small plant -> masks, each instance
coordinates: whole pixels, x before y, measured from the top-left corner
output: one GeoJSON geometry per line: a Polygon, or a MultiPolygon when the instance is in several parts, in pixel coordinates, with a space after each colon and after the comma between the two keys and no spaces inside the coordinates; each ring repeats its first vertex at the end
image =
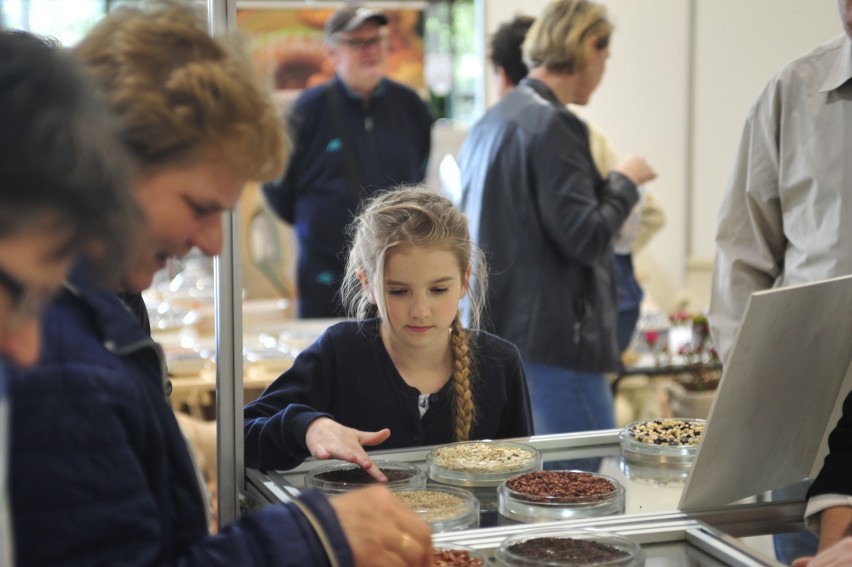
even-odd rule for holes
{"type": "Polygon", "coordinates": [[[717,350],[713,344],[706,315],[702,314],[691,315],[692,333],[691,340],[678,349],[678,354],[685,360],[686,371],[678,376],[678,381],[688,390],[697,391],[712,390],[718,387],[722,373],[720,365],[721,361],[717,350]]]}

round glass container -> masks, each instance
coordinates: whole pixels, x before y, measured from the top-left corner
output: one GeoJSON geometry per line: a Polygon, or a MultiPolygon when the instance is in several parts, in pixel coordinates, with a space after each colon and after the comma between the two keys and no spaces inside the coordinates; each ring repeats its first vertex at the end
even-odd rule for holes
{"type": "Polygon", "coordinates": [[[435,481],[446,484],[465,487],[495,487],[508,478],[515,475],[542,469],[542,455],[535,447],[526,444],[501,441],[470,441],[443,445],[432,450],[427,456],[428,477],[435,481]]]}
{"type": "Polygon", "coordinates": [[[433,548],[433,567],[484,567],[487,561],[486,556],[481,552],[472,548],[452,543],[440,543],[433,548]]]}
{"type": "Polygon", "coordinates": [[[691,469],[691,461],[686,462],[679,466],[667,465],[662,465],[623,458],[619,460],[619,468],[628,480],[659,487],[670,486],[672,487],[684,485],[691,469]]]}
{"type": "Polygon", "coordinates": [[[528,473],[510,478],[503,482],[498,489],[498,511],[505,517],[522,522],[530,523],[587,517],[602,516],[623,513],[625,505],[625,489],[616,479],[604,475],[580,471],[547,470],[528,473]]]}
{"type": "MultiPolygon", "coordinates": [[[[339,494],[355,489],[378,483],[372,476],[355,464],[337,461],[314,468],[305,474],[305,487],[310,488],[317,488],[330,495],[339,494]]],[[[426,484],[426,474],[416,466],[411,464],[384,460],[373,460],[374,466],[380,468],[388,479],[386,486],[392,489],[408,488],[413,489],[423,489],[426,484]]]]}
{"type": "Polygon", "coordinates": [[[509,567],[537,567],[541,566],[556,567],[562,566],[581,567],[639,567],[645,564],[644,554],[639,544],[623,537],[610,533],[594,530],[560,530],[551,528],[527,532],[507,538],[500,546],[496,555],[499,564],[509,567]]]}
{"type": "Polygon", "coordinates": [[[469,491],[448,487],[439,487],[430,485],[423,489],[406,489],[394,490],[394,495],[410,507],[424,521],[430,524],[433,532],[443,532],[468,528],[478,526],[480,509],[479,502],[469,491]]]}
{"type": "Polygon", "coordinates": [[[637,421],[629,424],[619,433],[619,440],[621,456],[626,462],[642,467],[657,467],[689,471],[696,454],[707,421],[699,419],[665,418],[651,420],[637,421]]]}

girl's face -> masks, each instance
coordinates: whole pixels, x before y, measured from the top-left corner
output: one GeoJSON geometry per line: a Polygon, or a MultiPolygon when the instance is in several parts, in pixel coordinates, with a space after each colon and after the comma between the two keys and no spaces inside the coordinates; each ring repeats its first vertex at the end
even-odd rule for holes
{"type": "Polygon", "coordinates": [[[461,272],[455,255],[450,252],[436,248],[409,247],[391,252],[386,259],[384,286],[384,297],[388,319],[382,324],[391,332],[385,337],[394,342],[399,342],[408,347],[421,347],[431,345],[446,347],[449,336],[448,331],[458,311],[458,304],[467,292],[469,275],[461,272]]]}
{"type": "Polygon", "coordinates": [[[155,273],[166,265],[168,258],[184,256],[195,246],[208,255],[217,255],[222,249],[222,213],[233,208],[239,200],[245,180],[235,175],[226,160],[214,158],[208,155],[189,163],[167,167],[155,172],[138,183],[135,192],[135,197],[143,212],[147,222],[138,239],[138,255],[125,272],[122,283],[125,291],[142,291],[150,285],[155,273]]]}

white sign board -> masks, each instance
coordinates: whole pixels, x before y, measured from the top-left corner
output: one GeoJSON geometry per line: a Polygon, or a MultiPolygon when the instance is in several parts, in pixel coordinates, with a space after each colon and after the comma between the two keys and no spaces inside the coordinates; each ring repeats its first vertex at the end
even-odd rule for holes
{"type": "Polygon", "coordinates": [[[847,380],[852,359],[852,275],[824,281],[755,293],[749,301],[722,379],[694,465],[687,480],[679,507],[686,512],[718,508],[772,489],[784,487],[810,476],[821,467],[827,434],[835,425],[839,407],[850,387],[847,380]]]}

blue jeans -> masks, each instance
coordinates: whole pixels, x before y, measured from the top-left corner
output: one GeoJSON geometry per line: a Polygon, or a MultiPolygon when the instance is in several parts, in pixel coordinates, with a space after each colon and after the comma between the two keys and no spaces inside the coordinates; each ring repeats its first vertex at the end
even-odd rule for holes
{"type": "MultiPolygon", "coordinates": [[[[777,561],[789,566],[795,558],[815,555],[820,541],[817,536],[809,531],[804,530],[797,532],[779,533],[773,535],[773,544],[777,561]]],[[[789,500],[794,501],[804,499],[806,495],[807,485],[801,482],[790,486],[773,490],[771,494],[771,500],[781,502],[789,500]]]]}
{"type": "MultiPolygon", "coordinates": [[[[530,393],[533,413],[535,435],[577,432],[615,428],[613,397],[605,374],[574,371],[560,367],[525,361],[524,365],[530,393]]],[[[576,469],[595,472],[599,469],[600,458],[588,458],[547,463],[546,469],[576,469]]]]}

